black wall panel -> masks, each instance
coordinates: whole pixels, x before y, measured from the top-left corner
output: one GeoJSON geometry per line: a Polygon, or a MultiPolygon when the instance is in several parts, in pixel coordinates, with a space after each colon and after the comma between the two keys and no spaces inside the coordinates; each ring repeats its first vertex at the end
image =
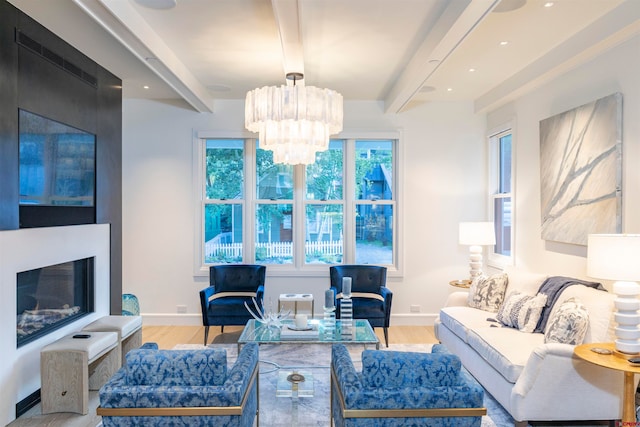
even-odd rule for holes
{"type": "Polygon", "coordinates": [[[97,112],[99,119],[97,123],[97,133],[100,137],[97,142],[97,178],[96,195],[99,202],[96,207],[96,218],[98,223],[111,223],[111,313],[118,314],[122,312],[122,193],[122,93],[121,80],[114,76],[106,70],[100,68],[97,73],[99,82],[97,102],[97,112]]]}
{"type": "MultiPolygon", "coordinates": [[[[111,311],[115,314],[121,313],[122,273],[122,183],[121,179],[122,163],[122,96],[121,81],[70,45],[4,0],[0,0],[0,230],[11,230],[20,228],[19,185],[18,107],[95,134],[97,155],[96,170],[95,222],[111,224],[111,311]]],[[[42,222],[34,226],[54,226],[61,221],[65,222],[63,211],[56,211],[38,218],[42,222]]],[[[79,218],[78,223],[85,221],[79,218]]]]}
{"type": "Polygon", "coordinates": [[[18,10],[3,0],[0,4],[0,230],[6,230],[17,229],[19,225],[19,215],[18,202],[19,193],[18,156],[18,114],[17,110],[18,64],[18,49],[14,41],[14,23],[17,22],[18,10]]]}

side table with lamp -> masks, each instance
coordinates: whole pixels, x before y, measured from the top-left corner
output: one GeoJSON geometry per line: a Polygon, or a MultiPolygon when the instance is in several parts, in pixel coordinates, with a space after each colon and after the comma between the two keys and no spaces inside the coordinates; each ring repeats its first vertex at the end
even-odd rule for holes
{"type": "Polygon", "coordinates": [[[573,353],[579,358],[596,365],[624,372],[622,423],[626,425],[636,425],[635,398],[635,374],[640,372],[640,363],[632,363],[636,359],[640,360],[640,307],[640,286],[637,282],[640,278],[640,235],[634,234],[590,234],[588,238],[587,275],[594,278],[617,281],[613,284],[613,290],[617,297],[614,302],[616,309],[614,317],[618,325],[615,329],[615,343],[592,343],[576,346],[573,353]]]}

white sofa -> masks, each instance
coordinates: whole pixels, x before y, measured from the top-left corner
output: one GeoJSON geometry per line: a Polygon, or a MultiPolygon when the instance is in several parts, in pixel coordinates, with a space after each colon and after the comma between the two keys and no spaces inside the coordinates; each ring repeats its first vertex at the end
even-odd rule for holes
{"type": "MultiPolygon", "coordinates": [[[[464,366],[511,415],[519,425],[526,425],[526,421],[611,420],[622,418],[623,373],[595,366],[573,356],[574,345],[555,343],[545,343],[544,333],[526,333],[486,319],[496,319],[496,313],[469,307],[467,303],[468,292],[455,292],[450,295],[435,324],[436,337],[452,352],[459,356],[464,366]]],[[[578,298],[587,308],[589,319],[586,335],[583,342],[613,342],[613,301],[616,295],[580,285],[573,285],[567,287],[560,295],[551,312],[564,301],[572,297],[578,298]]],[[[514,290],[533,295],[547,277],[515,270],[507,273],[509,278],[506,294],[514,290]]]]}

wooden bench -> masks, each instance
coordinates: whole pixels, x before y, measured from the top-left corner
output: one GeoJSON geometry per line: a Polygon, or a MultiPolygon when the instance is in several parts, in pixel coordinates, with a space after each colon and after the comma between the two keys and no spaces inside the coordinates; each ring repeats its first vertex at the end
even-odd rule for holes
{"type": "Polygon", "coordinates": [[[41,405],[43,414],[55,412],[73,412],[86,415],[88,411],[89,390],[98,390],[119,368],[121,359],[118,350],[119,341],[117,332],[77,332],[68,335],[44,347],[41,351],[41,405]],[[73,338],[83,334],[89,335],[89,338],[73,338]]]}
{"type": "Polygon", "coordinates": [[[118,333],[119,351],[121,359],[121,365],[125,365],[125,357],[128,351],[139,348],[142,344],[142,316],[125,316],[112,315],[105,316],[84,327],[82,331],[89,332],[114,332],[118,333]]]}

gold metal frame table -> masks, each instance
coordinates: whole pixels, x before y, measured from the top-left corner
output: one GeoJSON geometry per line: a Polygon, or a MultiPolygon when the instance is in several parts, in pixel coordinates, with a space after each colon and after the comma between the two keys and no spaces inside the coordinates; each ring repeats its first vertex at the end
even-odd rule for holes
{"type": "Polygon", "coordinates": [[[626,425],[635,425],[636,421],[635,406],[635,397],[634,374],[640,373],[640,365],[634,365],[626,360],[634,355],[625,355],[616,351],[614,343],[587,343],[575,347],[574,354],[581,359],[593,364],[607,368],[624,372],[623,401],[623,409],[622,422],[626,425]],[[609,350],[611,354],[600,354],[592,350],[592,348],[597,348],[609,350]]]}

